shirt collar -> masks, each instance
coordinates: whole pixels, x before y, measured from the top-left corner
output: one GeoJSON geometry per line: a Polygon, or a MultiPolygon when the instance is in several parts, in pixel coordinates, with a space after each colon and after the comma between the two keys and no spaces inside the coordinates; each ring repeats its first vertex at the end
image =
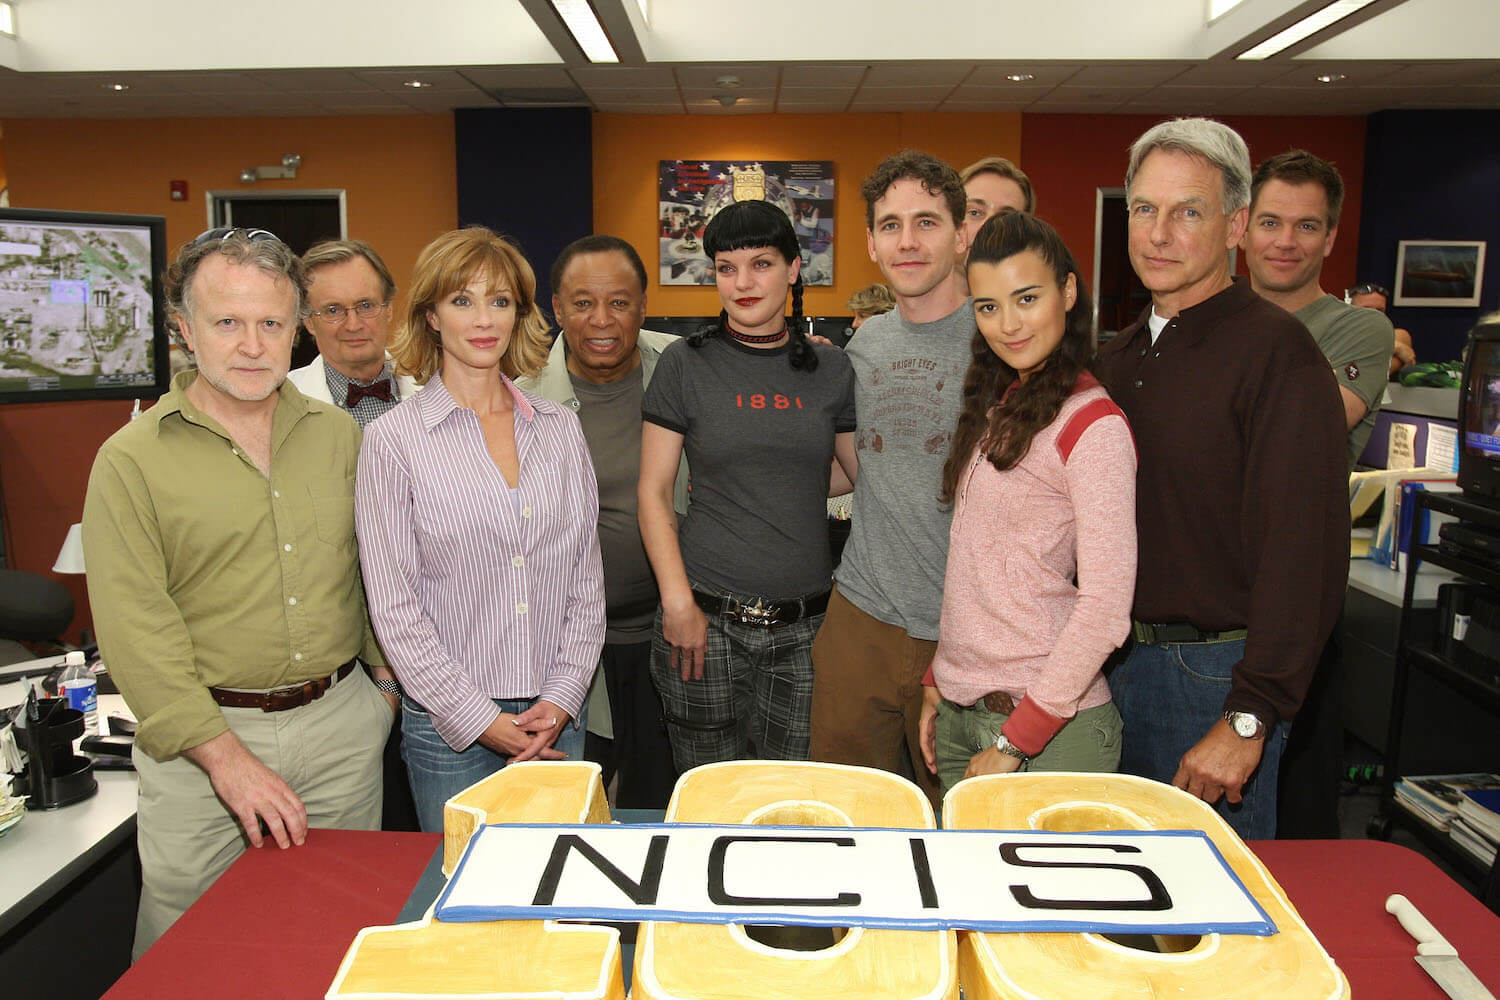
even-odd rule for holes
{"type": "MultiPolygon", "coordinates": [[[[1224,319],[1241,310],[1259,298],[1245,276],[1235,276],[1230,286],[1201,302],[1184,310],[1167,323],[1174,329],[1174,339],[1189,343],[1199,342],[1224,319]]],[[[1154,306],[1148,304],[1134,323],[1115,338],[1124,346],[1139,336],[1149,337],[1148,319],[1154,306]]]]}
{"type": "MultiPolygon", "coordinates": [[[[414,397],[425,429],[430,432],[456,411],[464,408],[458,405],[446,388],[439,371],[430,378],[420,393],[416,393],[414,397]]],[[[535,418],[536,408],[520,389],[502,373],[500,377],[502,384],[510,394],[514,403],[516,414],[529,423],[535,418]]]]}
{"type": "Polygon", "coordinates": [[[391,383],[393,400],[399,402],[398,388],[394,377],[392,364],[388,358],[375,378],[365,381],[353,379],[324,362],[325,379],[335,401],[345,398],[351,385],[367,387],[383,379],[388,379],[391,383]]]}
{"type": "MultiPolygon", "coordinates": [[[[187,389],[200,374],[197,368],[180,371],[172,377],[168,393],[162,396],[155,405],[146,410],[140,417],[152,420],[157,433],[166,417],[179,413],[190,422],[223,432],[217,420],[202,412],[187,396],[187,389]]],[[[290,381],[284,379],[277,391],[278,399],[273,421],[273,436],[279,440],[279,429],[288,427],[309,412],[308,399],[297,391],[290,381]]]]}

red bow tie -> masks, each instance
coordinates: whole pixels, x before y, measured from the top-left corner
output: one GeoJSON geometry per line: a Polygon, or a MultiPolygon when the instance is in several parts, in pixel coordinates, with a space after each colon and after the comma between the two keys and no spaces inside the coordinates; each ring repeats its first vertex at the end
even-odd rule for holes
{"type": "Polygon", "coordinates": [[[353,383],[349,383],[345,404],[346,408],[353,408],[362,398],[370,397],[389,402],[393,400],[391,379],[387,378],[378,380],[368,386],[360,386],[353,383]]]}

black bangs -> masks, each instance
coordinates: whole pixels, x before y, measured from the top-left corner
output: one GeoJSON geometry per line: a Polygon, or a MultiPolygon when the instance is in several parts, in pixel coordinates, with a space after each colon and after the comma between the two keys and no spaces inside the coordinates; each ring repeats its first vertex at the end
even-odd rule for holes
{"type": "Polygon", "coordinates": [[[704,252],[711,262],[719,252],[773,246],[789,263],[800,256],[800,247],[789,217],[784,211],[765,201],[754,200],[733,203],[717,212],[707,226],[703,236],[704,252]]]}

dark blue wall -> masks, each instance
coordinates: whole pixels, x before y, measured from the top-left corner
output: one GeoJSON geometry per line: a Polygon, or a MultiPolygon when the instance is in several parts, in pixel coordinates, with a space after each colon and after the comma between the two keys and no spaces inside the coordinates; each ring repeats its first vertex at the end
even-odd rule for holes
{"type": "Polygon", "coordinates": [[[1500,142],[1500,111],[1389,111],[1371,115],[1368,126],[1359,254],[1359,278],[1394,287],[1398,241],[1417,239],[1487,241],[1486,258],[1479,308],[1389,308],[1393,324],[1411,331],[1419,361],[1457,359],[1468,333],[1480,315],[1500,307],[1500,142]]]}
{"type": "Polygon", "coordinates": [[[591,110],[583,108],[525,110],[491,109],[456,110],[455,115],[458,214],[460,226],[481,223],[516,240],[537,273],[538,299],[547,315],[551,316],[551,292],[548,274],[553,259],[569,242],[592,232],[592,169],[591,110]]]}

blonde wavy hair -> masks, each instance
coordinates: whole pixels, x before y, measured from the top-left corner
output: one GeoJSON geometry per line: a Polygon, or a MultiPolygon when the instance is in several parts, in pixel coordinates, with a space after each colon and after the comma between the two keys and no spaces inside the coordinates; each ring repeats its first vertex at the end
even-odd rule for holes
{"type": "Polygon", "coordinates": [[[533,269],[515,243],[483,226],[472,226],[442,234],[424,248],[416,261],[407,305],[400,316],[391,349],[399,371],[424,385],[441,369],[443,356],[440,335],[430,324],[428,316],[442,299],[467,286],[479,273],[487,273],[490,290],[508,287],[516,302],[516,321],[500,363],[500,372],[512,380],[535,375],[545,364],[549,352],[548,323],[536,302],[536,281],[533,269]]]}

